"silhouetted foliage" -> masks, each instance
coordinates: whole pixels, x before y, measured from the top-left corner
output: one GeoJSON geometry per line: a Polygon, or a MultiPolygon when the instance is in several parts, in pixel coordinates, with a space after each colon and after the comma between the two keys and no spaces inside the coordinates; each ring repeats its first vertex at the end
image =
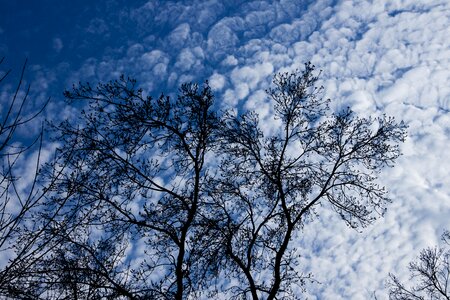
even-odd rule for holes
{"type": "Polygon", "coordinates": [[[202,238],[201,228],[197,226],[198,210],[204,200],[204,183],[209,176],[205,168],[205,158],[214,145],[214,134],[219,122],[213,109],[213,96],[207,83],[201,88],[193,83],[181,86],[179,97],[174,101],[163,95],[158,98],[146,97],[132,79],[123,77],[116,81],[99,85],[95,90],[88,84],[77,87],[64,95],[71,100],[89,100],[89,106],[76,123],[64,122],[56,127],[60,134],[58,138],[62,143],[54,169],[58,169],[61,164],[67,164],[66,172],[54,186],[58,194],[71,195],[68,199],[55,196],[49,206],[64,207],[59,213],[59,217],[49,235],[57,235],[60,242],[39,272],[49,274],[47,282],[41,288],[71,298],[112,297],[123,296],[128,298],[163,299],[181,299],[196,292],[204,282],[208,274],[201,250],[196,247],[197,240],[202,238]],[[138,263],[129,258],[132,254],[143,259],[138,263]]]}
{"type": "MultiPolygon", "coordinates": [[[[39,259],[39,254],[44,248],[37,246],[37,240],[42,232],[33,228],[29,223],[34,223],[32,211],[41,203],[46,193],[46,189],[39,187],[37,183],[41,156],[43,133],[41,129],[34,139],[27,143],[20,138],[19,130],[33,123],[43,111],[49,100],[43,103],[39,110],[31,114],[28,111],[30,84],[23,91],[24,77],[27,61],[25,61],[17,83],[11,92],[6,88],[8,84],[4,85],[3,95],[7,95],[3,100],[0,112],[0,258],[0,296],[8,296],[22,293],[20,280],[32,265],[39,259]],[[23,165],[24,157],[33,153],[36,153],[36,160],[25,169],[23,165]]],[[[0,72],[0,83],[3,85],[11,74],[11,69],[0,72]]],[[[4,61],[4,57],[0,61],[0,66],[4,61]]]]}
{"type": "Polygon", "coordinates": [[[371,224],[377,215],[382,215],[388,201],[385,189],[376,183],[376,175],[382,167],[391,165],[400,154],[398,145],[405,137],[405,125],[396,123],[392,118],[383,116],[375,119],[359,118],[349,109],[336,113],[331,112],[328,106],[329,100],[320,97],[322,88],[316,86],[317,77],[311,64],[306,64],[305,71],[275,75],[273,82],[275,87],[267,91],[274,103],[275,117],[279,125],[266,136],[260,128],[258,116],[252,111],[239,116],[228,114],[224,117],[222,150],[224,154],[220,167],[221,175],[212,181],[214,202],[211,217],[216,227],[211,239],[222,245],[224,265],[229,278],[237,279],[238,284],[230,287],[235,298],[276,299],[294,297],[293,287],[296,283],[301,289],[310,275],[301,273],[297,258],[299,254],[290,242],[314,216],[317,205],[328,205],[337,212],[348,225],[354,228],[371,224]]]}
{"type": "Polygon", "coordinates": [[[393,300],[413,300],[418,299],[423,300],[428,299],[433,300],[450,299],[450,232],[445,232],[442,237],[445,247],[441,248],[435,247],[422,250],[417,260],[410,263],[409,268],[411,276],[411,281],[414,285],[410,287],[406,286],[394,275],[390,273],[390,280],[388,284],[390,289],[389,294],[389,298],[393,300]]]}
{"type": "Polygon", "coordinates": [[[56,126],[62,146],[58,151],[57,160],[50,170],[66,169],[53,186],[54,194],[48,204],[47,212],[52,222],[47,238],[57,241],[35,273],[44,275],[45,279],[34,285],[37,295],[57,295],[61,298],[193,299],[203,297],[215,297],[217,293],[236,299],[286,299],[294,296],[295,284],[303,288],[310,274],[302,274],[297,260],[298,254],[291,241],[314,216],[318,205],[329,205],[352,227],[366,226],[383,213],[388,199],[384,188],[376,184],[376,176],[382,167],[391,165],[400,154],[398,145],[405,137],[405,126],[385,116],[377,118],[357,118],[349,108],[334,114],[328,107],[329,100],[321,98],[322,88],[316,87],[317,77],[311,64],[305,64],[305,71],[277,74],[274,79],[274,88],[267,91],[274,105],[275,127],[268,133],[262,130],[256,112],[239,114],[229,111],[219,115],[214,106],[214,97],[208,85],[184,84],[175,100],[163,95],[157,98],[146,96],[133,79],[124,78],[92,88],[89,84],[80,84],[64,94],[71,101],[87,101],[88,106],[74,123],[68,121],[56,126]]]}

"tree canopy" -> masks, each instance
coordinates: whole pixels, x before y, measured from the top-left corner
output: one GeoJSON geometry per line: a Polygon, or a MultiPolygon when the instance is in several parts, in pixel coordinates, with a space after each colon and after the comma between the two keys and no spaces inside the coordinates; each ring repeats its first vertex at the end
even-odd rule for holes
{"type": "Polygon", "coordinates": [[[393,300],[422,300],[427,299],[446,300],[450,299],[450,232],[447,231],[442,235],[443,247],[430,247],[422,250],[417,260],[410,263],[409,267],[412,286],[408,286],[401,282],[394,274],[390,274],[390,279],[388,284],[389,288],[389,298],[393,300]]]}
{"type": "Polygon", "coordinates": [[[404,141],[406,126],[385,115],[369,118],[360,118],[349,108],[336,112],[328,107],[331,100],[322,98],[322,88],[317,85],[319,73],[307,62],[304,69],[275,75],[272,88],[267,91],[277,126],[269,132],[263,130],[256,112],[219,111],[208,81],[201,85],[190,83],[182,85],[176,99],[163,95],[155,98],[145,94],[134,79],[125,77],[93,87],[88,83],[75,86],[64,94],[68,100],[87,104],[78,118],[53,125],[60,147],[57,151],[55,160],[44,169],[50,191],[41,217],[51,224],[43,229],[48,251],[26,276],[27,297],[63,299],[121,298],[134,299],[196,299],[221,296],[232,299],[281,299],[298,298],[311,274],[304,274],[298,260],[300,254],[293,241],[319,212],[318,205],[330,206],[352,228],[366,227],[383,214],[390,200],[384,187],[377,184],[377,176],[383,167],[392,166],[400,154],[399,143],[404,141]]]}

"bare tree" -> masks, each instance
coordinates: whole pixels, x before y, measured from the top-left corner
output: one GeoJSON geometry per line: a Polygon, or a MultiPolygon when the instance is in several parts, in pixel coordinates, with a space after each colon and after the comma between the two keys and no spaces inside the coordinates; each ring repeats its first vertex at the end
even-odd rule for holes
{"type": "Polygon", "coordinates": [[[409,287],[404,285],[395,275],[390,274],[390,279],[388,283],[389,289],[389,298],[393,300],[413,300],[418,299],[422,300],[426,299],[437,300],[450,299],[450,231],[443,234],[442,239],[446,247],[440,248],[436,247],[432,248],[427,248],[421,251],[417,261],[411,262],[409,266],[411,280],[415,285],[409,287]]]}
{"type": "MultiPolygon", "coordinates": [[[[9,295],[17,293],[22,287],[18,283],[27,271],[29,267],[35,263],[39,252],[43,249],[37,246],[37,240],[41,232],[28,225],[34,223],[32,211],[42,203],[47,190],[38,185],[38,178],[43,137],[42,127],[36,137],[27,143],[19,137],[18,130],[27,126],[34,122],[43,111],[49,100],[42,104],[37,112],[28,112],[30,84],[23,89],[24,77],[27,61],[25,61],[15,88],[0,112],[0,221],[0,256],[2,260],[0,264],[0,295],[9,295]],[[24,157],[33,153],[37,153],[34,165],[26,169],[22,166],[24,157]],[[27,177],[31,174],[30,182],[26,182],[23,177],[27,177]]],[[[4,84],[7,78],[11,73],[11,69],[0,73],[0,83],[4,84]]],[[[1,66],[5,58],[1,58],[0,64],[1,66]]],[[[5,91],[5,95],[9,94],[5,91]]]]}
{"type": "Polygon", "coordinates": [[[53,224],[47,234],[56,240],[51,253],[34,273],[45,274],[45,280],[40,280],[39,290],[73,299],[107,298],[184,299],[197,293],[209,274],[201,249],[197,245],[202,236],[198,222],[198,211],[203,202],[204,183],[209,176],[205,163],[206,157],[215,145],[214,132],[218,126],[218,119],[213,109],[213,96],[207,83],[201,88],[194,84],[182,85],[178,99],[173,100],[163,95],[158,98],[147,97],[136,86],[135,80],[123,77],[118,80],[92,88],[89,84],[81,85],[64,94],[71,101],[86,101],[88,108],[75,123],[65,122],[55,127],[60,134],[57,140],[63,143],[57,155],[58,159],[50,170],[58,170],[61,165],[67,165],[64,175],[54,183],[55,194],[50,200],[48,213],[53,224]],[[62,208],[55,219],[52,207],[62,208]]]}
{"type": "Polygon", "coordinates": [[[251,112],[240,115],[226,114],[223,124],[222,162],[220,166],[220,176],[210,181],[212,200],[210,219],[216,227],[208,243],[222,245],[220,258],[230,281],[226,285],[235,299],[282,299],[295,298],[294,285],[302,288],[310,275],[302,273],[297,259],[299,255],[291,242],[317,213],[318,205],[328,205],[337,212],[348,225],[354,228],[368,226],[377,216],[382,215],[389,200],[384,187],[376,183],[377,175],[382,167],[391,165],[400,154],[398,143],[405,139],[405,125],[385,116],[377,118],[357,118],[349,108],[334,114],[328,107],[329,100],[320,97],[322,88],[316,86],[317,78],[312,64],[305,64],[305,71],[277,74],[273,82],[275,87],[267,91],[274,103],[275,119],[281,121],[269,136],[265,136],[260,126],[257,113],[251,112]]]}

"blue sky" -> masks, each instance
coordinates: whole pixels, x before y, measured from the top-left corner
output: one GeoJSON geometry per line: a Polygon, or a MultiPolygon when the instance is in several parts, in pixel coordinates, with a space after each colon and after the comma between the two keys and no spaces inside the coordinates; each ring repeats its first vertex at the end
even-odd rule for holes
{"type": "MultiPolygon", "coordinates": [[[[367,299],[375,291],[378,299],[386,299],[384,284],[389,272],[394,272],[402,279],[408,279],[407,265],[419,252],[421,248],[439,243],[439,236],[445,228],[450,228],[450,163],[448,159],[450,132],[450,2],[446,0],[409,0],[225,1],[61,1],[53,0],[31,1],[0,1],[0,56],[5,56],[7,66],[18,70],[25,57],[29,57],[27,80],[32,83],[32,95],[38,103],[50,95],[53,100],[47,111],[47,117],[53,119],[73,117],[77,113],[63,102],[62,90],[81,80],[93,82],[111,79],[123,73],[136,77],[149,94],[157,95],[162,92],[174,93],[181,82],[210,80],[221,106],[255,109],[270,130],[272,109],[263,91],[269,85],[274,72],[299,68],[309,59],[323,71],[321,79],[326,95],[335,101],[334,109],[348,104],[360,115],[378,115],[384,113],[405,121],[409,126],[409,136],[403,147],[404,154],[395,168],[382,173],[380,179],[391,191],[392,202],[385,217],[360,233],[350,229],[325,205],[320,209],[321,217],[303,232],[297,243],[303,248],[303,268],[314,273],[316,279],[322,283],[309,286],[306,294],[312,299],[367,299]]],[[[8,90],[4,89],[0,101],[5,101],[8,90]]]]}

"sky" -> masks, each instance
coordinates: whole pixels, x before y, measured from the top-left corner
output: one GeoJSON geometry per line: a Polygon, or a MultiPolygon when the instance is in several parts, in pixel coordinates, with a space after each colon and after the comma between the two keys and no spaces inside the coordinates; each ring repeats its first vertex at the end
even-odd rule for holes
{"type": "MultiPolygon", "coordinates": [[[[320,82],[325,88],[325,97],[333,99],[333,109],[348,105],[361,116],[391,115],[409,124],[408,137],[402,148],[403,154],[394,168],[386,170],[380,175],[380,181],[389,188],[392,201],[385,216],[361,231],[351,230],[325,205],[319,209],[320,218],[306,228],[295,241],[302,250],[302,269],[313,273],[318,283],[308,285],[305,294],[310,299],[368,299],[375,294],[378,299],[387,299],[385,283],[390,271],[405,281],[408,277],[408,263],[416,257],[422,248],[439,244],[443,229],[450,229],[450,162],[448,153],[450,134],[450,0],[365,0],[195,1],[126,1],[0,0],[0,56],[6,58],[3,68],[13,68],[12,78],[17,78],[21,66],[28,57],[26,80],[32,85],[31,94],[33,101],[28,108],[30,112],[49,96],[52,100],[45,112],[47,119],[56,120],[73,117],[77,112],[63,101],[62,91],[81,81],[97,82],[116,78],[122,73],[135,77],[148,94],[175,93],[182,82],[209,80],[220,106],[256,110],[269,127],[272,112],[264,90],[269,87],[274,72],[298,69],[308,60],[322,70],[320,82]]],[[[6,84],[0,92],[0,106],[4,105],[11,87],[6,84]]]]}

